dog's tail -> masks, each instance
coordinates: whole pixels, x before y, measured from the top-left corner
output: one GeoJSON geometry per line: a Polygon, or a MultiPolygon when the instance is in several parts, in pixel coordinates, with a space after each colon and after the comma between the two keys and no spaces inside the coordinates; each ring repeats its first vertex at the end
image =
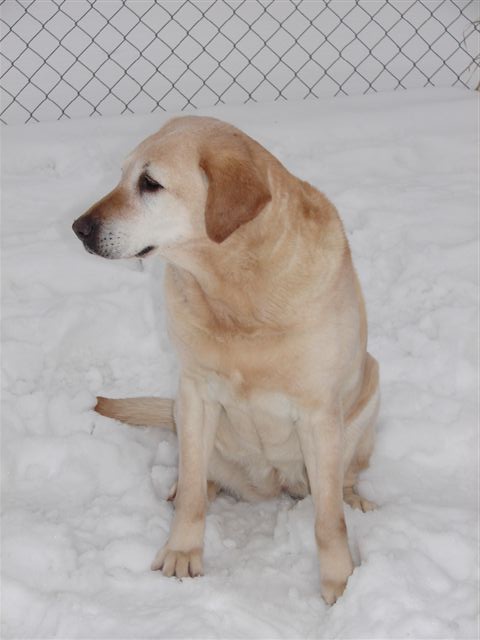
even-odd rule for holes
{"type": "Polygon", "coordinates": [[[174,400],[152,397],[139,397],[120,399],[113,399],[102,397],[97,397],[97,403],[94,409],[101,415],[119,420],[135,426],[157,426],[169,429],[175,431],[175,424],[173,412],[174,400]]]}

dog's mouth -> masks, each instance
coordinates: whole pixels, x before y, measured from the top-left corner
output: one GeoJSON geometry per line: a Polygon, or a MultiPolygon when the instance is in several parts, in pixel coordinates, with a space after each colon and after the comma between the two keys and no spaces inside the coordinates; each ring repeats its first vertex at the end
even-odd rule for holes
{"type": "Polygon", "coordinates": [[[131,256],[113,255],[96,250],[92,249],[88,244],[84,242],[83,244],[86,251],[90,254],[109,259],[116,258],[123,258],[127,257],[138,258],[143,258],[147,256],[155,250],[157,246],[151,245],[146,247],[137,253],[131,256]]]}
{"type": "Polygon", "coordinates": [[[152,245],[149,245],[136,254],[136,256],[134,257],[141,258],[145,257],[153,251],[156,247],[152,245]]]}

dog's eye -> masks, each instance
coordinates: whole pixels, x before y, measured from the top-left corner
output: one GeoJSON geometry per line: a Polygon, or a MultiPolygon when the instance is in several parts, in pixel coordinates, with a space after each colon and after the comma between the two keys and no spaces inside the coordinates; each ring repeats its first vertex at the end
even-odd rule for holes
{"type": "Polygon", "coordinates": [[[164,189],[162,185],[151,177],[148,173],[144,173],[140,176],[138,185],[140,193],[147,192],[155,192],[164,189]]]}

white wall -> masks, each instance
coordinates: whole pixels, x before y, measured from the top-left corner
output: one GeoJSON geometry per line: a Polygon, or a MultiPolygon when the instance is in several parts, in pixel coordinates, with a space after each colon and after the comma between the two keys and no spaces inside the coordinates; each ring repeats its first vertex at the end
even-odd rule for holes
{"type": "Polygon", "coordinates": [[[478,82],[478,66],[471,61],[479,52],[479,34],[473,23],[480,12],[477,0],[394,0],[388,3],[381,0],[330,0],[247,0],[243,2],[228,0],[167,1],[141,0],[7,0],[1,5],[2,39],[1,119],[8,123],[127,112],[148,112],[158,108],[176,110],[224,102],[267,101],[284,98],[360,93],[430,85],[449,86],[463,83],[474,88],[478,82]]]}

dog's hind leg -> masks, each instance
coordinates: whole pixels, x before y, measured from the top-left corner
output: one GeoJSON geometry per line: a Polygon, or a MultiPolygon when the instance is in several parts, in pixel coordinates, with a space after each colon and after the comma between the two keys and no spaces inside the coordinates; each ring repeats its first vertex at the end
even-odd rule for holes
{"type": "Polygon", "coordinates": [[[218,487],[237,498],[249,502],[256,502],[268,499],[281,494],[281,486],[276,471],[272,468],[265,474],[260,485],[250,478],[248,471],[237,462],[233,460],[227,459],[216,449],[214,449],[209,462],[209,480],[218,487]]]}
{"type": "Polygon", "coordinates": [[[345,455],[344,460],[345,470],[343,488],[343,500],[352,507],[366,511],[372,510],[377,506],[359,494],[355,487],[360,472],[368,467],[374,444],[375,428],[379,407],[378,364],[368,353],[366,365],[363,388],[356,406],[350,416],[347,416],[345,427],[345,455]]]}
{"type": "Polygon", "coordinates": [[[360,472],[368,467],[370,458],[373,448],[375,427],[375,423],[371,422],[362,435],[357,445],[357,448],[344,476],[343,495],[344,502],[348,504],[353,508],[360,509],[365,512],[376,508],[376,504],[360,495],[355,486],[360,472]]]}

